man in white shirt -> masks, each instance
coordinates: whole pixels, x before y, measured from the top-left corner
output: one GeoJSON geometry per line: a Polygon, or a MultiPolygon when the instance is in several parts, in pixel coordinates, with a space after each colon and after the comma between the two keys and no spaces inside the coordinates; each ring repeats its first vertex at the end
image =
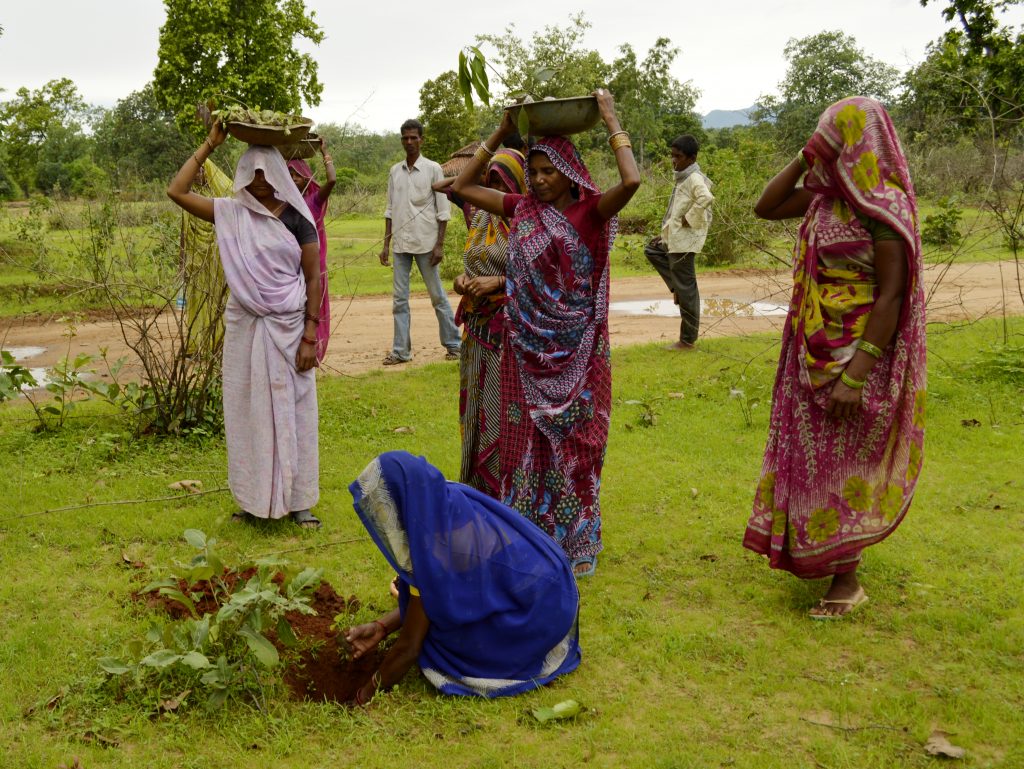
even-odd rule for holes
{"type": "Polygon", "coordinates": [[[412,356],[410,330],[409,291],[412,262],[415,261],[426,285],[438,321],[441,343],[447,350],[446,360],[458,360],[460,347],[460,337],[446,293],[441,282],[438,266],[442,260],[445,232],[450,216],[450,206],[446,195],[432,191],[432,184],[444,178],[440,165],[420,155],[424,127],[417,120],[407,120],[401,127],[401,139],[407,158],[391,167],[388,181],[384,244],[379,258],[382,265],[389,266],[389,253],[394,252],[393,293],[393,348],[383,361],[384,366],[408,362],[412,356]]]}
{"type": "Polygon", "coordinates": [[[714,198],[710,191],[711,182],[702,174],[696,160],[700,145],[692,135],[681,135],[672,141],[670,146],[673,168],[675,172],[675,184],[662,225],[661,234],[645,248],[645,255],[659,273],[672,293],[681,315],[680,338],[668,349],[679,350],[690,350],[694,348],[699,331],[700,311],[700,300],[695,271],[695,257],[702,250],[712,219],[711,207],[714,198]]]}

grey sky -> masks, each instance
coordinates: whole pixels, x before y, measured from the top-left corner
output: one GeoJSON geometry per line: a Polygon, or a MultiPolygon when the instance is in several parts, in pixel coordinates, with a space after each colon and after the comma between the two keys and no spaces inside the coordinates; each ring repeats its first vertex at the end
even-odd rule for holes
{"type": "MultiPolygon", "coordinates": [[[[512,17],[505,11],[517,10],[516,30],[525,37],[546,25],[566,25],[571,14],[583,10],[592,25],[586,42],[610,62],[622,43],[631,43],[641,57],[659,36],[667,36],[682,50],[674,65],[674,75],[700,89],[699,111],[748,107],[762,93],[773,92],[786,67],[781,53],[788,39],[831,29],[845,30],[869,54],[903,70],[924,58],[925,46],[945,31],[938,2],[923,9],[917,0],[859,0],[854,4],[832,0],[721,0],[702,4],[659,0],[593,0],[585,4],[575,0],[517,0],[507,3],[439,3],[430,17],[424,14],[425,3],[307,0],[327,38],[311,50],[318,62],[324,88],[322,104],[305,112],[319,122],[352,120],[374,131],[391,130],[418,111],[418,91],[423,82],[456,65],[458,50],[481,32],[501,32],[512,17]]],[[[156,63],[158,31],[165,17],[161,0],[110,0],[102,3],[79,0],[36,0],[32,2],[5,2],[0,18],[5,34],[0,40],[0,86],[9,93],[21,86],[36,88],[53,78],[70,77],[88,102],[108,106],[149,82],[156,63]]],[[[1003,18],[1008,24],[1024,24],[1024,8],[1016,7],[1003,18]]]]}

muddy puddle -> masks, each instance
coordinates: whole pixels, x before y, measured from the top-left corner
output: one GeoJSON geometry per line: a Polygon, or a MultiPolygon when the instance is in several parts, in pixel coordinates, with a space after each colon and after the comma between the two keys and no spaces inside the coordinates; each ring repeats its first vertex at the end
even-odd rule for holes
{"type": "Polygon", "coordinates": [[[37,388],[42,388],[51,381],[46,367],[34,367],[30,365],[32,360],[42,355],[46,352],[47,348],[39,346],[14,346],[3,348],[14,357],[16,363],[25,366],[29,371],[37,383],[37,388]]]}
{"type": "MultiPolygon", "coordinates": [[[[748,301],[717,297],[701,300],[701,317],[725,318],[730,317],[786,317],[788,306],[766,301],[748,301]]],[[[609,308],[612,313],[627,315],[650,315],[662,317],[679,317],[679,308],[669,299],[653,300],[644,300],[612,302],[609,308]]]]}

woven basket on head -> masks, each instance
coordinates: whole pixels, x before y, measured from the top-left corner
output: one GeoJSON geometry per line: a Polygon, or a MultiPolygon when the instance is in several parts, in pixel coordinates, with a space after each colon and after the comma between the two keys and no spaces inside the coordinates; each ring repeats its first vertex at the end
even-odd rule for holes
{"type": "Polygon", "coordinates": [[[312,119],[295,117],[293,124],[287,126],[287,134],[284,126],[259,125],[236,122],[230,122],[226,124],[228,133],[243,142],[254,145],[263,145],[276,146],[295,143],[306,138],[313,123],[312,119]]]}

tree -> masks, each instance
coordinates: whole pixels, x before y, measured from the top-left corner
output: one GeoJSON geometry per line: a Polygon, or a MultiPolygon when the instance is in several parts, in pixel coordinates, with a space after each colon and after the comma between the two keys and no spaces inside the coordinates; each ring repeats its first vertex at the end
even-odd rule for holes
{"type": "Polygon", "coordinates": [[[925,61],[910,70],[904,78],[904,94],[900,107],[901,118],[914,132],[927,135],[932,139],[952,140],[956,136],[979,133],[1000,138],[1019,135],[1024,125],[1024,30],[1014,30],[999,23],[995,11],[1011,3],[976,0],[957,0],[946,7],[942,13],[949,22],[956,19],[959,23],[930,45],[925,61]]]}
{"type": "Polygon", "coordinates": [[[501,71],[497,73],[505,91],[491,89],[496,98],[510,101],[513,94],[529,91],[535,98],[580,96],[589,94],[596,88],[607,84],[609,69],[597,51],[585,49],[583,42],[590,24],[582,13],[571,16],[567,27],[547,26],[527,42],[517,34],[514,23],[507,26],[502,35],[477,35],[478,44],[491,44],[498,52],[497,61],[501,71]],[[535,72],[547,68],[555,71],[547,82],[540,82],[535,76],[535,72]]]}
{"type": "Polygon", "coordinates": [[[7,173],[25,193],[36,188],[41,162],[47,163],[42,175],[48,191],[54,180],[60,181],[63,172],[57,166],[68,164],[80,155],[89,151],[90,142],[82,129],[94,119],[94,111],[87,106],[70,78],[50,80],[42,88],[32,91],[24,87],[16,91],[15,98],[0,105],[0,131],[6,151],[7,173]]]}
{"type": "Polygon", "coordinates": [[[458,78],[455,71],[450,70],[423,84],[420,89],[419,108],[419,118],[425,125],[424,154],[443,162],[455,151],[478,138],[478,119],[475,111],[467,106],[458,86],[458,78]]]}
{"type": "Polygon", "coordinates": [[[158,105],[152,83],[117,102],[114,108],[108,111],[98,123],[95,133],[97,160],[119,185],[132,180],[145,182],[170,179],[192,148],[190,140],[183,135],[175,123],[173,114],[158,105]]]}
{"type": "Polygon", "coordinates": [[[643,61],[639,63],[634,49],[627,44],[620,47],[621,56],[612,63],[609,87],[615,98],[617,111],[624,126],[628,126],[638,161],[644,164],[649,154],[657,157],[668,153],[667,145],[676,136],[687,133],[703,136],[700,120],[694,109],[699,92],[689,83],[680,83],[669,71],[680,50],[667,38],[658,38],[643,61]]]}
{"type": "Polygon", "coordinates": [[[318,63],[308,54],[299,53],[294,46],[295,38],[302,38],[319,45],[324,34],[315,20],[315,13],[307,11],[303,0],[164,0],[168,16],[159,36],[158,64],[154,73],[154,90],[158,104],[175,115],[179,128],[188,133],[196,133],[201,128],[195,118],[196,105],[211,99],[234,98],[248,106],[287,112],[299,112],[303,102],[309,105],[319,104],[322,86],[318,79],[318,63]]]}
{"type": "Polygon", "coordinates": [[[789,63],[785,77],[779,84],[779,96],[762,96],[753,115],[755,120],[774,123],[780,141],[790,150],[802,145],[814,130],[818,118],[827,106],[841,98],[857,95],[873,97],[885,103],[891,103],[899,75],[895,68],[871,57],[858,47],[854,38],[840,31],[826,31],[804,38],[790,39],[783,52],[789,63]]]}

